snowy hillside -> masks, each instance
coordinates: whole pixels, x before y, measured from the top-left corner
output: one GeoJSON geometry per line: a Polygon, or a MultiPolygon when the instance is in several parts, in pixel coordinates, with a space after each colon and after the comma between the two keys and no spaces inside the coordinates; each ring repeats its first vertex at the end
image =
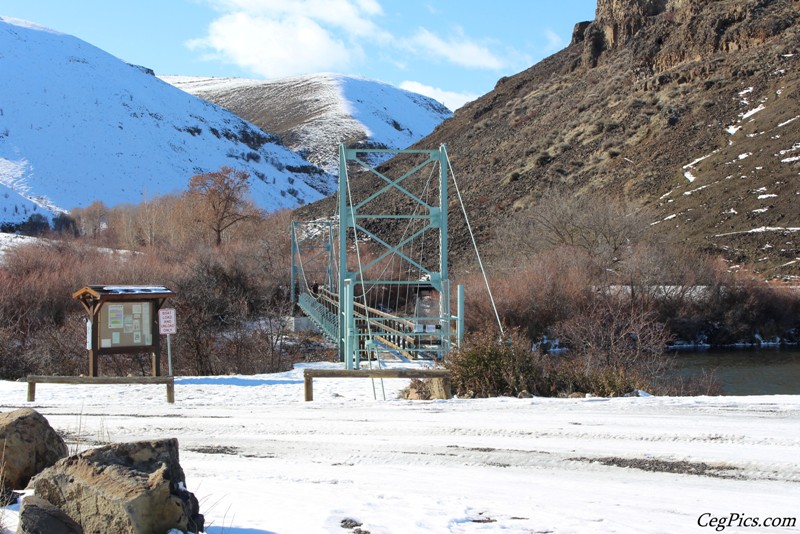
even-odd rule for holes
{"type": "Polygon", "coordinates": [[[186,91],[225,107],[240,116],[279,136],[287,146],[304,154],[308,160],[331,173],[337,172],[339,142],[397,149],[404,149],[431,133],[438,124],[453,115],[451,111],[435,100],[373,80],[338,74],[324,73],[264,81],[229,78],[206,78],[166,76],[162,79],[186,91]]]}
{"type": "Polygon", "coordinates": [[[277,142],[279,138],[264,132],[226,110],[180,91],[153,76],[151,72],[128,64],[79,39],[18,20],[0,16],[0,222],[20,222],[36,211],[45,215],[87,205],[96,200],[113,205],[183,190],[193,174],[214,171],[225,165],[244,170],[251,174],[251,194],[256,204],[265,209],[292,207],[322,198],[321,184],[329,182],[329,176],[277,142]]]}

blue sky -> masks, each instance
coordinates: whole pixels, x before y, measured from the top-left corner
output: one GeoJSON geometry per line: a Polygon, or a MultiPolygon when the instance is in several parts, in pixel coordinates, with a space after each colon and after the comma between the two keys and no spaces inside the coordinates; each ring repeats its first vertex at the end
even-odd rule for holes
{"type": "Polygon", "coordinates": [[[264,79],[318,72],[338,72],[371,78],[435,97],[452,108],[490,91],[500,77],[518,72],[568,45],[574,23],[593,19],[597,0],[290,0],[139,0],[131,3],[114,0],[2,0],[0,15],[24,19],[76,36],[128,62],[150,67],[158,74],[202,76],[228,76],[264,79]]]}

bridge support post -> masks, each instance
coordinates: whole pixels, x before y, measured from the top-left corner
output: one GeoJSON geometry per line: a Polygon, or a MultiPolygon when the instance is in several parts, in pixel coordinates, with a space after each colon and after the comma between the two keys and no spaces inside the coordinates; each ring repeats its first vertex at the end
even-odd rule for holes
{"type": "Polygon", "coordinates": [[[292,220],[291,227],[291,264],[290,301],[293,307],[292,311],[294,315],[294,307],[298,301],[298,296],[296,293],[296,288],[298,281],[296,261],[296,257],[299,251],[298,250],[295,229],[295,222],[292,220]]]}
{"type": "Polygon", "coordinates": [[[456,330],[456,343],[458,348],[461,348],[463,343],[465,323],[464,316],[464,286],[460,284],[457,287],[457,307],[456,330]]]}
{"type": "Polygon", "coordinates": [[[346,278],[343,284],[342,299],[339,304],[340,312],[340,322],[343,326],[342,353],[344,360],[346,369],[354,369],[359,362],[358,359],[358,348],[356,336],[356,329],[354,315],[354,286],[352,278],[346,278]]]}

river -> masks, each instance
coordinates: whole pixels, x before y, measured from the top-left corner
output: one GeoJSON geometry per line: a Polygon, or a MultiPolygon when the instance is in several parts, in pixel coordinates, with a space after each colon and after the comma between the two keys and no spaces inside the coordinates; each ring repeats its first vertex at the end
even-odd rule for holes
{"type": "Polygon", "coordinates": [[[699,375],[704,372],[713,370],[725,395],[766,395],[781,394],[800,395],[800,347],[791,348],[753,349],[740,348],[734,349],[712,349],[704,351],[679,351],[676,357],[680,367],[689,375],[699,375]]]}

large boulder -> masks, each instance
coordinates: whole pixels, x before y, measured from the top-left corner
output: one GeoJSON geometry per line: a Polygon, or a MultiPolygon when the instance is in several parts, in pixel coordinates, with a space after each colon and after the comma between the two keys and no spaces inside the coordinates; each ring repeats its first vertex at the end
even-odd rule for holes
{"type": "Polygon", "coordinates": [[[173,529],[200,533],[204,527],[204,518],[199,512],[198,500],[185,488],[185,477],[178,458],[178,443],[176,438],[156,441],[116,444],[89,450],[59,461],[36,477],[33,484],[36,495],[63,510],[87,532],[108,532],[138,534],[165,532],[173,529]]]}
{"type": "Polygon", "coordinates": [[[0,413],[0,487],[0,494],[6,493],[8,490],[25,488],[33,476],[62,458],[66,457],[68,452],[65,442],[52,428],[44,417],[33,409],[24,408],[8,412],[0,413]]]}
{"type": "Polygon", "coordinates": [[[37,496],[31,495],[23,499],[20,509],[17,534],[84,534],[83,528],[60,509],[37,496]]]}

